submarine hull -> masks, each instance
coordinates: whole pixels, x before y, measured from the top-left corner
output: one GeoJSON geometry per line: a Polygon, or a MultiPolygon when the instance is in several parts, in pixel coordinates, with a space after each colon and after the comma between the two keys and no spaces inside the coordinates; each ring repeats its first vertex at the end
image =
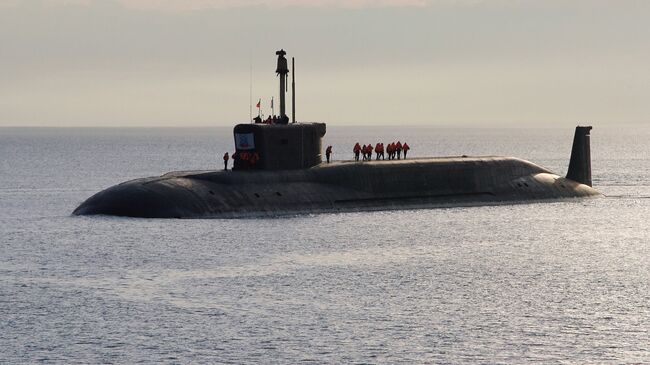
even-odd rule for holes
{"type": "Polygon", "coordinates": [[[366,162],[340,162],[318,165],[308,169],[269,171],[197,171],[169,173],[159,177],[132,180],[101,191],[84,202],[74,211],[73,215],[105,215],[150,218],[232,218],[311,213],[422,208],[496,204],[558,199],[601,196],[599,192],[587,185],[556,175],[544,168],[527,161],[510,157],[448,157],[366,162]]]}

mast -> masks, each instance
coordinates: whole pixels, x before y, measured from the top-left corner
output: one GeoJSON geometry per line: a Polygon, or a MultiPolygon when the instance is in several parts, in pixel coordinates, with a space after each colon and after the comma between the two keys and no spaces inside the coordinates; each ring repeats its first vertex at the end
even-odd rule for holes
{"type": "Polygon", "coordinates": [[[285,105],[285,101],[286,85],[287,75],[289,72],[287,65],[287,61],[285,57],[286,53],[282,48],[281,50],[276,52],[276,55],[278,55],[278,60],[277,64],[276,73],[279,77],[280,81],[280,119],[285,120],[283,119],[289,120],[286,116],[285,105]]]}
{"type": "Polygon", "coordinates": [[[252,82],[253,84],[252,77],[252,60],[249,59],[250,72],[249,77],[249,119],[250,123],[253,123],[252,110],[252,82]]]}
{"type": "Polygon", "coordinates": [[[291,69],[292,77],[292,123],[296,123],[295,114],[295,65],[295,60],[293,56],[292,58],[292,71],[291,69]]]}

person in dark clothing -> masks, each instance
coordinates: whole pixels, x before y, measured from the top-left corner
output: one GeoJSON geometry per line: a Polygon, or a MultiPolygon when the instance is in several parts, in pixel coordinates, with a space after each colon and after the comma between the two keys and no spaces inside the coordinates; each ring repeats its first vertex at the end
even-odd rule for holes
{"type": "Polygon", "coordinates": [[[228,168],[229,155],[228,152],[226,152],[223,157],[224,165],[224,170],[227,170],[228,168]]]}
{"type": "Polygon", "coordinates": [[[325,151],[327,163],[330,163],[330,159],[332,152],[332,146],[330,145],[331,146],[327,146],[326,151],[325,151]]]}

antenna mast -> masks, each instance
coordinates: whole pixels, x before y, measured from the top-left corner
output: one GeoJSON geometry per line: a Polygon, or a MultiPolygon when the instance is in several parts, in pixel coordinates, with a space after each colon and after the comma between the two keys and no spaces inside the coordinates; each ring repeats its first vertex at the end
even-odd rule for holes
{"type": "Polygon", "coordinates": [[[292,58],[292,71],[291,69],[292,77],[292,123],[296,123],[295,114],[295,64],[295,60],[293,56],[292,58]]]}
{"type": "Polygon", "coordinates": [[[250,73],[249,76],[250,85],[249,92],[249,122],[252,123],[253,123],[252,114],[252,82],[253,84],[252,77],[252,59],[249,58],[250,73]]]}

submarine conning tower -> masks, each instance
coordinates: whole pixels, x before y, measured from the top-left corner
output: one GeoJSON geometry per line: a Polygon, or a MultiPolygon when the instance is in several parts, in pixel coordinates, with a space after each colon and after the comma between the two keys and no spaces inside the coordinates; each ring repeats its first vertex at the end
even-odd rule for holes
{"type": "MultiPolygon", "coordinates": [[[[235,153],[233,157],[233,170],[283,170],[306,169],[322,163],[322,139],[326,132],[326,123],[295,123],[295,81],[292,82],[293,90],[292,95],[293,123],[289,123],[289,119],[286,114],[285,97],[287,90],[287,81],[289,70],[285,50],[275,52],[278,57],[276,71],[277,76],[279,76],[280,112],[279,118],[263,120],[260,114],[249,124],[238,124],[234,127],[235,153]]],[[[291,75],[295,78],[292,61],[291,75]]]]}

